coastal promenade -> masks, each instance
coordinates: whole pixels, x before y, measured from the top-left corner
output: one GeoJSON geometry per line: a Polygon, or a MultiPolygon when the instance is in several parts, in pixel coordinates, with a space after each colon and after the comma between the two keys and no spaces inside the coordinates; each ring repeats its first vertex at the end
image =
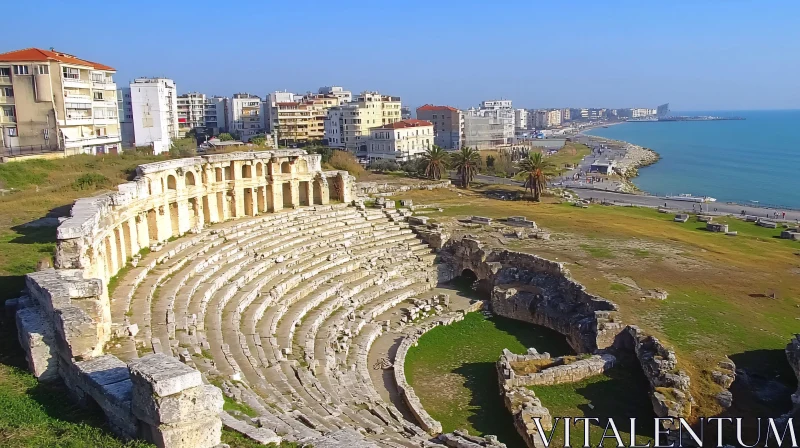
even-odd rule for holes
{"type": "MultiPolygon", "coordinates": [[[[662,207],[677,212],[699,212],[707,214],[729,215],[741,215],[743,210],[746,214],[783,222],[795,223],[800,221],[800,211],[788,209],[759,207],[718,202],[704,203],[695,203],[687,201],[673,200],[651,195],[633,194],[570,186],[569,189],[575,192],[579,198],[586,200],[592,200],[596,202],[604,202],[620,205],[629,205],[649,207],[662,207]]],[[[522,186],[524,182],[503,178],[478,174],[473,180],[480,183],[522,186]]],[[[460,180],[454,175],[450,178],[456,183],[460,180]]]]}

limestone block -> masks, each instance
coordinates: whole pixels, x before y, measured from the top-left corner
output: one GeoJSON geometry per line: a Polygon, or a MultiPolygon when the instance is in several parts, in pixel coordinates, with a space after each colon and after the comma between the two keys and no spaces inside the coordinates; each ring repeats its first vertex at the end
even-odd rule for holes
{"type": "Polygon", "coordinates": [[[133,361],[128,366],[134,386],[134,408],[137,404],[137,396],[144,397],[155,395],[159,397],[164,397],[175,394],[190,388],[202,385],[202,380],[200,372],[183,364],[175,358],[160,353],[146,356],[133,361]]]}
{"type": "Polygon", "coordinates": [[[59,339],[65,344],[65,349],[69,352],[64,354],[68,358],[91,356],[99,347],[100,339],[99,341],[97,323],[92,319],[80,308],[73,306],[65,306],[56,310],[54,314],[54,328],[59,339]]]}
{"type": "Polygon", "coordinates": [[[155,426],[166,424],[176,424],[188,422],[196,419],[216,416],[222,411],[223,399],[221,390],[213,385],[204,385],[187,389],[182,392],[163,397],[149,397],[134,396],[135,405],[133,409],[135,416],[150,425],[155,426]]]}
{"type": "Polygon", "coordinates": [[[215,415],[214,417],[199,418],[183,424],[175,425],[163,425],[157,426],[143,425],[141,432],[145,439],[159,447],[172,448],[211,448],[217,446],[220,442],[221,437],[222,423],[219,417],[215,415]]]}
{"type": "Polygon", "coordinates": [[[16,319],[19,343],[24,350],[29,369],[40,381],[49,381],[58,379],[58,362],[52,328],[45,314],[36,306],[17,310],[16,319]]]}

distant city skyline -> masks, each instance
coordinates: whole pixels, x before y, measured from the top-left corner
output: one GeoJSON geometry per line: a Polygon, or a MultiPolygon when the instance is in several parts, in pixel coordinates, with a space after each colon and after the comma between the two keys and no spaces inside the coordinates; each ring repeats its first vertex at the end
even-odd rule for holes
{"type": "Polygon", "coordinates": [[[108,64],[118,70],[115,80],[122,87],[137,77],[162,76],[175,80],[179,93],[195,92],[228,96],[245,91],[263,97],[276,90],[304,93],[328,85],[339,85],[355,93],[370,89],[402,98],[403,103],[415,108],[427,103],[467,109],[489,99],[511,99],[515,108],[596,107],[654,107],[668,101],[676,111],[721,110],[800,109],[800,89],[796,88],[796,74],[800,69],[800,31],[792,22],[800,15],[800,3],[788,1],[771,1],[768,7],[755,2],[715,2],[675,1],[662,4],[622,1],[611,4],[576,1],[569,5],[511,1],[496,6],[472,1],[427,3],[416,0],[381,5],[380,11],[365,9],[361,3],[344,1],[308,4],[248,1],[225,5],[201,0],[188,5],[150,1],[108,3],[103,11],[114,27],[100,27],[79,4],[44,0],[35,6],[49,17],[47,27],[40,26],[41,15],[31,13],[32,4],[16,2],[3,6],[8,18],[0,52],[30,47],[50,48],[108,64]]]}

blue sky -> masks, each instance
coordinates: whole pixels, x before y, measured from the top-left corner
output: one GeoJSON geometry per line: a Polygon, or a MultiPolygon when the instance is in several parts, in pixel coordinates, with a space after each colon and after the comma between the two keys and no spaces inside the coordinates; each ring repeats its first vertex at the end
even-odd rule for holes
{"type": "Polygon", "coordinates": [[[670,101],[673,110],[800,108],[800,26],[800,1],[695,0],[691,1],[494,1],[407,0],[395,2],[311,1],[127,1],[42,0],[4,4],[4,20],[0,52],[27,47],[53,48],[116,67],[118,85],[140,76],[163,76],[175,79],[180,92],[197,91],[228,96],[241,90],[263,96],[274,89],[304,92],[325,85],[341,85],[354,92],[370,89],[401,96],[404,102],[415,107],[428,102],[466,108],[484,99],[508,98],[518,107],[601,107],[651,106],[670,101]],[[109,24],[105,32],[96,32],[98,22],[109,24]]]}

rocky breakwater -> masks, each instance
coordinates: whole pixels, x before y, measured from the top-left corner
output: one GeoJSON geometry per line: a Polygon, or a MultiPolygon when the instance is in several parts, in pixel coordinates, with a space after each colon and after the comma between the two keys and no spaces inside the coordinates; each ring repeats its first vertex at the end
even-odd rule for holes
{"type": "Polygon", "coordinates": [[[660,158],[659,154],[650,149],[628,143],[625,143],[626,154],[621,161],[617,164],[616,169],[622,177],[629,179],[638,176],[638,168],[655,164],[660,158]]]}
{"type": "Polygon", "coordinates": [[[539,430],[551,431],[553,423],[550,412],[527,386],[542,385],[551,385],[576,382],[591,376],[601,374],[614,366],[616,359],[611,354],[593,355],[580,358],[570,357],[551,358],[548,353],[541,354],[531,347],[525,355],[517,355],[505,350],[496,364],[499,385],[504,398],[505,406],[513,416],[514,426],[528,447],[540,447],[544,446],[539,430]]]}
{"type": "MultiPolygon", "coordinates": [[[[614,347],[621,350],[633,350],[650,385],[650,395],[654,412],[659,417],[690,418],[694,401],[690,391],[690,378],[685,372],[677,368],[677,359],[673,350],[669,349],[653,336],[647,335],[635,326],[628,326],[620,335],[614,347]]],[[[678,423],[676,419],[668,428],[673,429],[678,428],[678,423]]]]}
{"type": "Polygon", "coordinates": [[[616,336],[624,326],[620,321],[617,305],[603,298],[586,292],[584,286],[572,279],[564,265],[531,254],[499,249],[485,249],[479,241],[468,237],[455,241],[450,241],[439,253],[444,263],[440,269],[440,280],[449,280],[459,275],[465,270],[471,270],[491,294],[492,311],[501,316],[545,326],[563,334],[577,353],[592,353],[599,348],[612,346],[616,336]]]}

